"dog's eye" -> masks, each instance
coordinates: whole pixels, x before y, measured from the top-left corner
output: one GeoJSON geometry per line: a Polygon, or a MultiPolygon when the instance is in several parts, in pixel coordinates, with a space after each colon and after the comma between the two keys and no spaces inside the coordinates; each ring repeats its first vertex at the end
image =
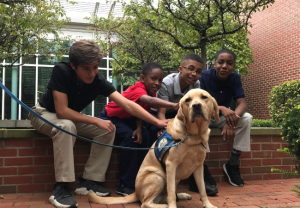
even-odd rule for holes
{"type": "Polygon", "coordinates": [[[191,100],[191,98],[188,98],[184,101],[186,102],[190,102],[191,100]]]}
{"type": "Polygon", "coordinates": [[[201,98],[203,99],[207,99],[209,97],[202,95],[201,98]]]}

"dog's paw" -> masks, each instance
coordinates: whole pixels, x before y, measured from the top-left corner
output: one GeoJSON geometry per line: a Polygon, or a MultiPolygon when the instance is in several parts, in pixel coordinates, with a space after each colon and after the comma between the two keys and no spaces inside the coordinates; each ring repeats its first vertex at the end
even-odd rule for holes
{"type": "Polygon", "coordinates": [[[192,198],[192,196],[186,193],[177,193],[177,196],[179,200],[191,200],[192,198]]]}
{"type": "Polygon", "coordinates": [[[203,207],[208,208],[219,208],[213,205],[209,202],[208,203],[204,203],[203,206],[203,207]]]}

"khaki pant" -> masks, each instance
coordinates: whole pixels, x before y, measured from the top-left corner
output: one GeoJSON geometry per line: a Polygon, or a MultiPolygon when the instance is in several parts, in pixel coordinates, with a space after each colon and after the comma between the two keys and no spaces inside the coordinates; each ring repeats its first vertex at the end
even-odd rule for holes
{"type": "MultiPolygon", "coordinates": [[[[33,127],[39,132],[44,134],[52,138],[53,143],[54,161],[54,165],[56,182],[71,182],[75,181],[74,160],[73,147],[77,138],[60,131],[29,113],[29,118],[33,127]]],[[[115,131],[110,134],[105,130],[100,129],[93,125],[75,122],[65,119],[57,119],[56,114],[48,111],[38,104],[32,108],[32,109],[44,118],[65,130],[75,134],[81,135],[81,136],[92,139],[99,142],[112,145],[114,141],[115,131]]],[[[112,148],[92,143],[91,148],[90,155],[85,167],[83,178],[101,182],[105,181],[105,174],[107,170],[111,156],[112,148]]]]}
{"type": "MultiPolygon", "coordinates": [[[[249,151],[251,150],[250,143],[250,134],[252,123],[252,115],[248,113],[244,113],[239,120],[238,126],[236,130],[236,133],[233,144],[233,149],[241,151],[249,151]]],[[[226,118],[224,116],[220,116],[220,121],[216,121],[216,120],[212,118],[210,123],[209,128],[218,128],[222,130],[226,122],[226,118]]],[[[207,148],[207,152],[210,152],[209,148],[207,148]]]]}

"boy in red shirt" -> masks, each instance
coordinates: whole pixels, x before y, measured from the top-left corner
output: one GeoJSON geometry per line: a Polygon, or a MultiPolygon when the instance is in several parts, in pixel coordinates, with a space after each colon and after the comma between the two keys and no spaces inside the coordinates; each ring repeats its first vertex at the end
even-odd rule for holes
{"type": "MultiPolygon", "coordinates": [[[[123,108],[119,107],[115,102],[111,101],[100,114],[100,118],[104,120],[109,120],[116,126],[116,136],[122,140],[120,146],[129,147],[134,147],[147,148],[151,146],[155,140],[150,140],[150,134],[147,129],[143,127],[143,121],[126,112],[123,108]]],[[[163,76],[163,71],[161,66],[154,62],[149,62],[144,65],[142,69],[142,73],[140,76],[140,82],[136,82],[135,85],[131,86],[121,94],[126,98],[142,106],[145,110],[150,111],[150,107],[161,107],[178,110],[179,106],[178,103],[173,103],[156,98],[156,93],[161,87],[163,76]]],[[[134,192],[135,180],[140,166],[147,152],[148,151],[125,150],[121,150],[120,159],[120,181],[117,188],[117,193],[125,196],[134,192]]]]}

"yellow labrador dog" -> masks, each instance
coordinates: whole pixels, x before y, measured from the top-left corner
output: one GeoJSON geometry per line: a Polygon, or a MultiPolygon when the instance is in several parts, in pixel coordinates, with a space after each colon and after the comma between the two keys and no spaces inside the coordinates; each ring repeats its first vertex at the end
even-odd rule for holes
{"type": "MultiPolygon", "coordinates": [[[[149,150],[139,170],[136,180],[134,193],[125,197],[99,197],[91,193],[89,195],[89,201],[93,203],[104,204],[119,204],[130,203],[139,201],[142,203],[141,208],[176,208],[176,186],[180,180],[188,178],[193,173],[200,195],[204,207],[209,208],[217,208],[209,202],[205,189],[203,174],[203,164],[206,154],[206,150],[210,133],[209,125],[212,115],[219,122],[219,111],[218,106],[215,100],[209,93],[204,90],[198,89],[192,89],[180,101],[180,107],[175,118],[168,123],[167,132],[172,136],[174,140],[180,140],[178,145],[169,149],[169,151],[163,156],[162,165],[157,158],[153,149],[149,150]]],[[[184,193],[177,193],[178,199],[191,199],[191,195],[184,193]]],[[[152,148],[156,145],[153,143],[152,148]]]]}

